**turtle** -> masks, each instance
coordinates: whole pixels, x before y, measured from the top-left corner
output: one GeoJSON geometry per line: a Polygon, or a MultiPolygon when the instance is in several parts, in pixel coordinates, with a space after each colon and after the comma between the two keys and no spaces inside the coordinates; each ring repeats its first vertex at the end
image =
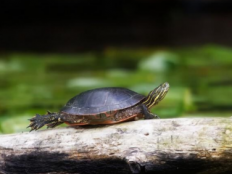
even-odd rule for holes
{"type": "Polygon", "coordinates": [[[164,98],[167,93],[169,89],[169,83],[166,82],[161,84],[153,90],[146,96],[142,95],[131,90],[126,88],[118,87],[110,87],[98,88],[91,90],[86,91],[79,94],[70,99],[59,112],[52,112],[48,111],[45,115],[36,114],[33,118],[29,119],[31,123],[27,128],[29,127],[32,129],[29,131],[37,130],[47,124],[47,128],[53,128],[63,123],[65,123],[72,126],[79,125],[79,126],[86,125],[114,124],[126,121],[131,121],[141,119],[148,119],[159,118],[157,115],[150,112],[151,108],[156,105],[164,98]]]}

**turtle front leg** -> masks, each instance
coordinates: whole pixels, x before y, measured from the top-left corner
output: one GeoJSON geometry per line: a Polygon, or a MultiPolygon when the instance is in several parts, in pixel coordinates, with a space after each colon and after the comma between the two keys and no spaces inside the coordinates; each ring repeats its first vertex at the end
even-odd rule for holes
{"type": "Polygon", "coordinates": [[[145,118],[146,119],[157,119],[161,118],[157,115],[152,113],[149,113],[149,118],[146,118],[146,115],[145,118]]]}
{"type": "Polygon", "coordinates": [[[54,122],[47,124],[47,128],[53,128],[61,124],[63,124],[63,122],[59,122],[57,121],[55,122],[54,122]]]}
{"type": "Polygon", "coordinates": [[[53,128],[57,126],[60,126],[58,125],[65,123],[61,120],[62,118],[62,114],[60,114],[56,117],[58,118],[52,122],[48,124],[46,124],[47,126],[47,128],[53,128]]]}
{"type": "Polygon", "coordinates": [[[150,112],[147,107],[143,104],[142,103],[142,108],[144,116],[144,119],[159,119],[159,116],[150,112]]]}

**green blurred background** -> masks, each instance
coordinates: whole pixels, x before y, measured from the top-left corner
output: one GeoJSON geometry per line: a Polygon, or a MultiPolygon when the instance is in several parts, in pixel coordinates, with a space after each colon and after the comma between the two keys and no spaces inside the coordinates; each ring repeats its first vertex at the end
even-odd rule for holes
{"type": "MultiPolygon", "coordinates": [[[[92,17],[84,17],[84,12],[69,12],[72,7],[90,9],[83,0],[77,4],[73,1],[68,5],[63,1],[57,1],[59,8],[63,8],[60,4],[66,4],[65,8],[68,15],[64,17],[57,11],[48,12],[49,7],[53,7],[54,4],[44,4],[35,6],[29,11],[33,18],[33,23],[29,22],[30,17],[19,14],[19,21],[12,15],[6,17],[1,28],[0,53],[0,134],[28,131],[29,118],[33,117],[36,113],[43,114],[48,110],[56,112],[72,97],[80,92],[98,87],[115,86],[125,87],[145,95],[161,83],[167,81],[170,85],[169,92],[163,101],[151,110],[162,118],[223,116],[227,117],[232,116],[232,63],[231,30],[226,29],[222,26],[227,26],[232,28],[226,20],[218,27],[218,17],[228,17],[230,20],[232,15],[228,16],[227,6],[232,4],[225,1],[215,4],[211,1],[197,1],[197,3],[180,1],[174,4],[168,0],[166,5],[158,1],[153,2],[149,1],[144,2],[140,1],[130,4],[121,3],[117,6],[112,6],[106,2],[104,8],[99,6],[102,13],[95,13],[96,6],[90,6],[92,10],[92,17]],[[203,27],[195,32],[193,37],[191,31],[186,30],[182,22],[191,26],[198,24],[203,27]],[[41,6],[46,13],[41,16],[39,10],[41,6]],[[178,23],[181,29],[180,34],[176,31],[178,23]],[[158,13],[153,11],[150,6],[159,9],[158,13]],[[132,28],[142,32],[130,32],[132,28]],[[219,29],[214,31],[211,25],[219,29]],[[140,10],[139,15],[135,9],[140,10]],[[40,30],[42,25],[45,30],[40,30]],[[72,28],[78,28],[73,32],[72,28]],[[117,10],[122,8],[127,10],[117,10]],[[207,23],[208,19],[212,23],[207,23]],[[82,29],[78,30],[79,25],[82,29]],[[204,34],[207,38],[202,37],[204,34]],[[86,33],[82,33],[86,29],[86,33]]],[[[21,10],[22,5],[16,8],[15,14],[21,10]]],[[[12,9],[11,4],[6,4],[5,8],[12,9]]]]}

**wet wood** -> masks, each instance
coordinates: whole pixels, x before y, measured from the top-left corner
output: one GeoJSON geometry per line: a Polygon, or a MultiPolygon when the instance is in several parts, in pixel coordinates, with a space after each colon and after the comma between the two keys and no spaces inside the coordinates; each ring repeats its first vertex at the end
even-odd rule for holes
{"type": "Polygon", "coordinates": [[[232,173],[232,118],[181,118],[179,119],[165,119],[143,120],[124,123],[115,125],[90,127],[80,127],[74,128],[70,127],[13,134],[0,136],[0,173],[50,173],[54,174],[69,173],[87,174],[94,173],[189,173],[210,173],[214,174],[225,173],[232,173]]]}

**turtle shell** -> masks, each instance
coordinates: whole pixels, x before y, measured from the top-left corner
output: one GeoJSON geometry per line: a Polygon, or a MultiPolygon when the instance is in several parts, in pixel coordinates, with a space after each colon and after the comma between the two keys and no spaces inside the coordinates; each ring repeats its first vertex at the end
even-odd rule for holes
{"type": "Polygon", "coordinates": [[[124,109],[135,105],[142,101],[142,100],[146,97],[142,95],[128,89],[124,88],[113,87],[109,87],[107,88],[100,88],[83,92],[75,96],[67,102],[67,103],[61,110],[61,112],[64,112],[69,114],[80,115],[91,115],[103,113],[113,111],[124,109]]]}

